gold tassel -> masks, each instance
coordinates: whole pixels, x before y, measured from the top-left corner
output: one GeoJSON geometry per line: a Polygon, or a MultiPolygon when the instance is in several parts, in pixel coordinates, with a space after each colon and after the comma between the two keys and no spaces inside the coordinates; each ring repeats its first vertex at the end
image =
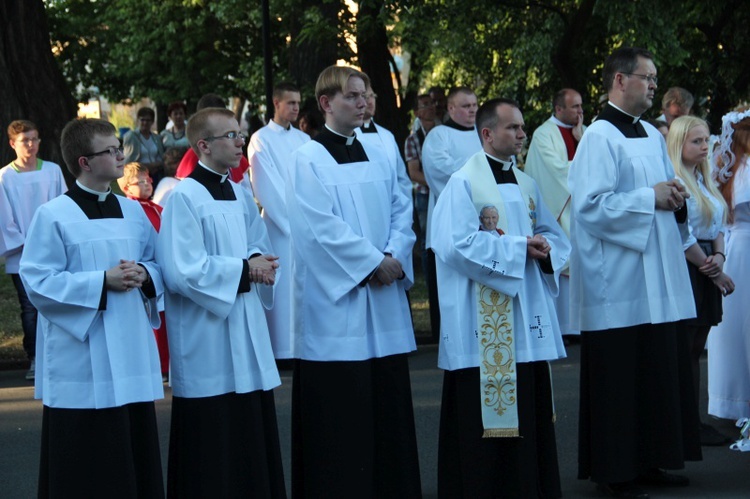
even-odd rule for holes
{"type": "Polygon", "coordinates": [[[484,429],[482,438],[504,438],[519,437],[520,435],[518,428],[492,428],[490,429],[484,429]]]}

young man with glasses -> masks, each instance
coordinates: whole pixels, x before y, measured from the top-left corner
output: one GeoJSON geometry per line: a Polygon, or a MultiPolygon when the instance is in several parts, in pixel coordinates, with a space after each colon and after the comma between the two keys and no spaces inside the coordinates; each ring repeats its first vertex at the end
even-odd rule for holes
{"type": "Polygon", "coordinates": [[[162,292],[161,273],[154,260],[156,234],[139,204],[111,192],[110,184],[122,175],[123,154],[113,125],[100,119],[73,120],[62,130],[61,145],[66,164],[76,180],[70,191],[39,207],[30,227],[19,271],[31,301],[39,311],[37,371],[35,396],[44,402],[38,497],[163,497],[163,485],[154,401],[163,397],[162,381],[153,329],[159,322],[155,301],[162,292]]]}
{"type": "Polygon", "coordinates": [[[267,231],[249,191],[228,179],[230,169],[239,164],[245,139],[232,112],[226,109],[206,108],[193,115],[187,125],[187,137],[200,161],[193,172],[175,187],[163,212],[157,248],[157,259],[163,270],[166,285],[165,304],[171,361],[171,377],[173,392],[168,480],[168,496],[173,497],[286,497],[273,391],[280,383],[264,313],[273,303],[273,286],[279,265],[271,252],[267,231]]]}
{"type": "Polygon", "coordinates": [[[7,127],[10,145],[16,153],[16,159],[0,170],[0,256],[5,257],[5,269],[16,289],[21,309],[21,321],[23,332],[23,348],[30,362],[30,368],[26,374],[26,380],[35,380],[35,371],[37,311],[29,300],[19,275],[19,266],[29,226],[38,207],[65,192],[67,188],[59,165],[37,158],[40,144],[39,132],[35,124],[26,120],[15,120],[7,127]]]}

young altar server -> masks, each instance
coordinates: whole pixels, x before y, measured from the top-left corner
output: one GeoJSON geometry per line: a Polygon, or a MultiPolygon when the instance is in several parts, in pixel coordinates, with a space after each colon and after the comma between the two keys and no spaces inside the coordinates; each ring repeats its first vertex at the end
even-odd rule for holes
{"type": "Polygon", "coordinates": [[[297,120],[301,96],[298,88],[288,83],[280,83],[275,86],[273,92],[274,114],[273,119],[264,127],[253,134],[250,140],[250,149],[251,179],[253,191],[263,210],[262,216],[273,248],[280,261],[286,267],[276,277],[274,306],[265,313],[276,359],[295,359],[293,317],[295,304],[292,287],[293,271],[291,266],[292,252],[290,226],[287,213],[285,188],[288,172],[292,165],[292,154],[296,149],[310,140],[310,136],[291,125],[297,120]]]}
{"type": "Polygon", "coordinates": [[[523,116],[516,103],[508,99],[493,99],[480,106],[476,124],[481,136],[483,150],[475,155],[449,179],[434,208],[432,242],[436,254],[441,314],[439,367],[445,370],[442,402],[438,459],[438,495],[447,498],[534,497],[561,497],[557,457],[549,361],[566,357],[554,305],[561,274],[571,247],[563,231],[545,205],[535,181],[515,167],[515,157],[521,150],[525,137],[523,116]]]}
{"type": "Polygon", "coordinates": [[[167,289],[165,303],[171,359],[171,378],[173,393],[168,479],[168,496],[184,498],[249,496],[267,498],[286,497],[272,388],[280,384],[263,309],[272,305],[276,258],[272,256],[266,230],[249,191],[228,180],[229,169],[239,164],[245,139],[232,112],[226,109],[206,108],[193,115],[187,125],[188,140],[199,159],[198,167],[174,188],[162,215],[162,223],[157,246],[157,259],[161,264],[167,289]]]}
{"type": "Polygon", "coordinates": [[[316,84],[316,97],[327,124],[315,138],[295,151],[295,161],[287,188],[287,200],[296,261],[295,282],[297,297],[297,350],[299,357],[293,387],[293,422],[292,497],[329,497],[388,498],[421,497],[421,490],[407,354],[416,348],[405,290],[413,284],[411,251],[414,243],[411,202],[400,189],[394,167],[382,161],[372,161],[378,154],[359,143],[354,131],[363,121],[368,76],[351,68],[332,66],[322,71],[316,84]]]}
{"type": "Polygon", "coordinates": [[[112,194],[109,184],[122,175],[123,152],[111,123],[93,118],[70,121],[62,131],[61,146],[68,169],[77,180],[71,191],[39,207],[29,229],[19,271],[32,302],[39,311],[35,397],[43,400],[42,442],[38,497],[126,497],[155,498],[164,496],[154,400],[164,397],[158,355],[152,329],[160,324],[155,299],[162,293],[161,274],[154,261],[155,231],[138,203],[112,194]]]}
{"type": "Polygon", "coordinates": [[[16,158],[5,167],[0,168],[0,257],[5,257],[5,271],[10,276],[17,293],[21,310],[21,322],[23,333],[23,348],[30,362],[30,368],[26,374],[26,380],[33,380],[35,376],[35,362],[37,311],[29,300],[19,275],[19,264],[29,226],[37,208],[48,201],[64,193],[67,189],[61,169],[57,164],[38,158],[40,143],[39,130],[35,124],[26,120],[14,120],[7,128],[10,146],[15,150],[16,158]]]}

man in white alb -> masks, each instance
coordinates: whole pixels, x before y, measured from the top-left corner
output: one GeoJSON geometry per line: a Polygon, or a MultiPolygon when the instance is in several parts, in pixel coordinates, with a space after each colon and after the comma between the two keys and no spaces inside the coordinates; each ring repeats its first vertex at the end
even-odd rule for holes
{"type": "Polygon", "coordinates": [[[264,127],[253,134],[250,141],[250,174],[254,194],[262,208],[262,218],[265,223],[273,250],[284,268],[277,273],[274,304],[272,308],[265,311],[274,352],[276,359],[295,359],[293,317],[295,303],[292,292],[292,281],[293,277],[291,236],[286,204],[286,183],[292,163],[292,153],[299,147],[311,139],[310,137],[293,126],[299,113],[300,91],[290,83],[279,83],[273,88],[274,118],[264,127]]]}
{"type": "MultiPolygon", "coordinates": [[[[554,114],[535,131],[526,158],[524,172],[531,176],[537,183],[547,206],[568,236],[570,235],[570,195],[567,184],[569,167],[584,131],[582,101],[580,94],[572,89],[563,89],[556,93],[552,101],[554,114]]],[[[564,335],[578,335],[579,331],[570,329],[569,310],[569,270],[567,266],[563,271],[560,282],[560,292],[556,299],[559,323],[564,335]]]]}

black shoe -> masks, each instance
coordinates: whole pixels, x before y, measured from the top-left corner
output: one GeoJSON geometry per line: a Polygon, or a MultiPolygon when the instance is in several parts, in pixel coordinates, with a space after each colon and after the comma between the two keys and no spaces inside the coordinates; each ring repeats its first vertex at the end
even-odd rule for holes
{"type": "Polygon", "coordinates": [[[648,499],[650,497],[648,493],[642,489],[636,486],[634,482],[619,482],[621,483],[598,484],[597,488],[599,492],[610,497],[621,498],[648,499]]]}
{"type": "Polygon", "coordinates": [[[721,433],[711,426],[701,422],[700,431],[700,441],[702,446],[719,446],[726,445],[732,442],[731,438],[721,433]]]}
{"type": "Polygon", "coordinates": [[[638,477],[637,481],[638,483],[660,487],[684,487],[689,485],[689,480],[686,476],[672,474],[658,468],[653,468],[638,477]]]}

